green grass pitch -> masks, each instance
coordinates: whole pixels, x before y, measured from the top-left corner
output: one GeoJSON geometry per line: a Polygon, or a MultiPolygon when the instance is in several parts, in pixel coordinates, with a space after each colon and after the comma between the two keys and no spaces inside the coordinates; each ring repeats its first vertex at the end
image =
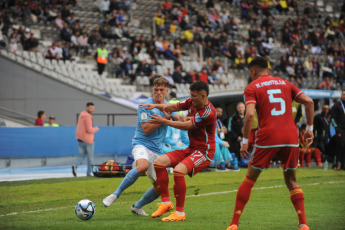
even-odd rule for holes
{"type": "MultiPolygon", "coordinates": [[[[143,230],[147,229],[182,230],[186,229],[225,230],[230,223],[235,202],[236,191],[243,180],[247,170],[243,169],[239,172],[216,172],[200,173],[193,178],[186,176],[187,192],[185,207],[187,221],[179,222],[163,222],[158,218],[135,216],[130,213],[130,206],[139,199],[150,186],[148,178],[141,176],[134,185],[125,191],[117,202],[105,209],[102,204],[102,199],[114,191],[123,178],[96,178],[92,177],[34,180],[30,181],[0,182],[0,229],[116,229],[127,230],[138,229],[143,230]],[[96,212],[92,219],[87,221],[78,220],[74,212],[74,207],[80,199],[90,199],[96,204],[96,212]]],[[[298,181],[304,192],[307,221],[311,230],[318,229],[345,230],[345,171],[323,170],[319,168],[304,168],[297,171],[298,181]]],[[[298,220],[284,183],[281,169],[271,169],[262,173],[254,188],[249,202],[244,210],[240,222],[239,230],[278,230],[284,230],[297,229],[298,220]]],[[[150,214],[156,210],[156,204],[159,200],[144,207],[145,211],[150,214]]],[[[172,186],[174,181],[170,174],[170,196],[174,202],[172,186]]]]}

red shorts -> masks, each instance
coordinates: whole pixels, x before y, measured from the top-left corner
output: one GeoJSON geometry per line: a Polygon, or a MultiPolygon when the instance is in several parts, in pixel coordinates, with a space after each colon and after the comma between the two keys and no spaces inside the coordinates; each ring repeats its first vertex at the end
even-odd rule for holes
{"type": "Polygon", "coordinates": [[[260,148],[254,147],[249,163],[250,166],[256,169],[261,169],[259,170],[267,169],[270,167],[270,163],[273,157],[276,155],[278,156],[281,162],[284,171],[288,170],[288,169],[292,170],[296,169],[298,165],[299,149],[298,147],[286,147],[264,148],[260,148]]]}
{"type": "Polygon", "coordinates": [[[203,170],[209,166],[214,155],[215,151],[216,150],[209,150],[207,156],[204,155],[206,155],[206,151],[188,148],[187,149],[181,150],[176,150],[166,153],[166,154],[170,159],[172,168],[173,167],[174,167],[180,163],[182,163],[187,167],[187,171],[190,176],[192,176],[203,170]]]}

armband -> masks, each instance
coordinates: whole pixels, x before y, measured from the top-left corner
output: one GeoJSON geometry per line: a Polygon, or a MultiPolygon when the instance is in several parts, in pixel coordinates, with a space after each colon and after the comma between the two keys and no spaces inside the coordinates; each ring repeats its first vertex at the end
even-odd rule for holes
{"type": "Polygon", "coordinates": [[[248,139],[243,137],[242,145],[243,144],[248,144],[248,139]]]}
{"type": "Polygon", "coordinates": [[[313,125],[307,125],[306,127],[306,131],[313,131],[313,125]]]}

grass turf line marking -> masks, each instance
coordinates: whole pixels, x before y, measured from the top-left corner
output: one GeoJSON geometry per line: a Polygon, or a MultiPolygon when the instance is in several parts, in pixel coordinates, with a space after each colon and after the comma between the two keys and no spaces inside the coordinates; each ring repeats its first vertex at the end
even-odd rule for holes
{"type": "MultiPolygon", "coordinates": [[[[72,208],[76,206],[70,206],[68,207],[64,207],[54,208],[44,209],[33,211],[16,212],[0,215],[0,217],[16,215],[23,214],[27,214],[41,212],[52,211],[62,209],[72,208]]],[[[227,191],[208,193],[196,195],[192,195],[186,196],[186,198],[195,197],[207,196],[214,195],[232,193],[239,191],[237,190],[230,190],[232,191],[227,191]]],[[[252,188],[252,190],[256,190],[269,189],[285,187],[287,185],[277,185],[275,186],[268,186],[264,187],[252,188]]],[[[345,182],[345,181],[331,181],[327,182],[321,182],[324,184],[343,183],[345,182]]],[[[305,184],[300,186],[313,186],[322,184],[320,183],[313,183],[311,184],[305,184]]],[[[126,203],[133,202],[135,201],[127,201],[125,202],[117,202],[117,204],[121,204],[126,203]]]]}

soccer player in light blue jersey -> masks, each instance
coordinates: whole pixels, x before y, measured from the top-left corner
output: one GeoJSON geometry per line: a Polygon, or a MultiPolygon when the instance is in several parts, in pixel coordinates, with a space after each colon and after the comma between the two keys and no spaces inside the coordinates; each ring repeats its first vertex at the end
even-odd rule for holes
{"type": "MultiPolygon", "coordinates": [[[[160,193],[156,183],[156,175],[153,163],[160,155],[163,155],[163,143],[166,136],[167,128],[169,126],[164,125],[147,123],[148,120],[152,119],[150,115],[159,115],[168,119],[170,118],[170,114],[162,112],[158,109],[147,110],[139,106],[137,112],[137,125],[135,135],[132,142],[133,147],[132,154],[134,158],[133,168],[126,175],[117,189],[111,194],[103,200],[103,204],[106,208],[116,201],[120,196],[122,192],[135,183],[139,176],[147,174],[153,186],[153,187],[146,191],[142,198],[137,202],[131,206],[131,213],[143,216],[148,216],[142,207],[158,198],[160,193]]],[[[168,104],[165,98],[169,91],[169,83],[163,76],[154,80],[153,85],[153,98],[148,99],[143,103],[162,104],[168,104]]],[[[171,115],[175,121],[181,119],[179,113],[172,113],[171,115]]]]}

